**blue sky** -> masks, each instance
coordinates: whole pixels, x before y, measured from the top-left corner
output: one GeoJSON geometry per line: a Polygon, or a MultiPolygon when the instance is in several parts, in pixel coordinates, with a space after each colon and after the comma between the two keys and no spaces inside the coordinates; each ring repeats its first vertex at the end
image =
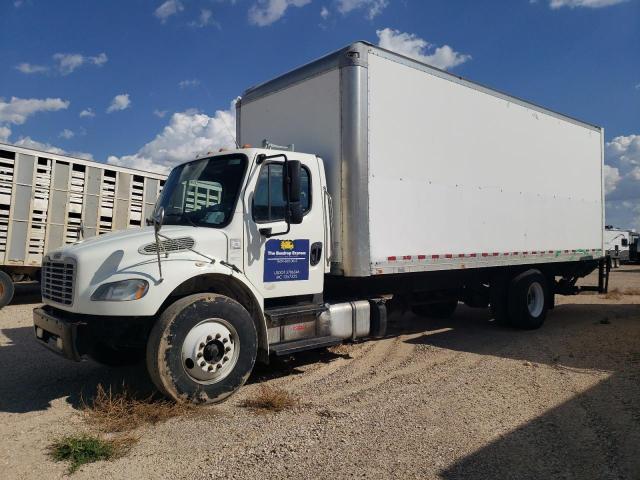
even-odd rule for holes
{"type": "Polygon", "coordinates": [[[0,140],[49,150],[62,151],[129,166],[161,170],[201,152],[232,143],[229,133],[234,127],[232,101],[247,88],[359,39],[392,48],[448,69],[457,74],[606,128],[607,149],[607,222],[640,229],[640,0],[497,0],[493,1],[419,0],[65,0],[0,0],[0,140]]]}

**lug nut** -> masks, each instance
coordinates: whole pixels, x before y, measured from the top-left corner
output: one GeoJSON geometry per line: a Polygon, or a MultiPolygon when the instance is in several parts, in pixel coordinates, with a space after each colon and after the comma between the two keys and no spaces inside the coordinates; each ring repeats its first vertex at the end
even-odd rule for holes
{"type": "Polygon", "coordinates": [[[202,349],[205,347],[205,344],[201,342],[199,345],[199,348],[202,349]]]}
{"type": "Polygon", "coordinates": [[[208,367],[208,371],[212,371],[213,370],[213,366],[211,365],[208,367]]]}
{"type": "Polygon", "coordinates": [[[202,367],[206,366],[205,365],[205,362],[203,361],[198,364],[202,367]]]}
{"type": "Polygon", "coordinates": [[[223,361],[224,362],[228,361],[228,357],[226,356],[224,356],[223,361]]]}
{"type": "Polygon", "coordinates": [[[222,341],[223,343],[227,343],[228,341],[227,337],[226,339],[225,337],[222,341]]]}
{"type": "Polygon", "coordinates": [[[219,339],[221,336],[218,332],[215,337],[217,339],[219,339]]]}
{"type": "Polygon", "coordinates": [[[231,349],[228,345],[225,349],[225,352],[229,352],[231,349]]]}
{"type": "Polygon", "coordinates": [[[212,340],[212,336],[210,335],[208,336],[207,337],[207,341],[211,341],[212,340]]]}
{"type": "Polygon", "coordinates": [[[203,353],[202,352],[198,352],[197,354],[197,358],[201,358],[203,355],[203,353]]]}
{"type": "Polygon", "coordinates": [[[222,365],[221,364],[217,364],[216,368],[217,366],[217,370],[218,369],[222,368],[222,365]]]}

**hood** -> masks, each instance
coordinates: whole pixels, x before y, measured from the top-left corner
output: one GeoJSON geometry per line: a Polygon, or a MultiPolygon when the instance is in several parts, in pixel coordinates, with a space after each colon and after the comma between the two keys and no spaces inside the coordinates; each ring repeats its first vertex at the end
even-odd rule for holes
{"type": "MultiPolygon", "coordinates": [[[[50,258],[72,258],[76,260],[79,270],[115,273],[123,273],[132,269],[136,270],[146,264],[153,264],[157,262],[157,257],[155,251],[155,237],[153,227],[146,227],[139,229],[132,229],[110,233],[90,238],[74,244],[68,245],[47,254],[50,258]],[[145,253],[143,247],[152,244],[154,248],[145,253]]],[[[227,260],[228,244],[227,235],[222,231],[211,228],[176,225],[166,225],[160,230],[160,242],[166,241],[166,237],[170,239],[193,239],[193,249],[217,260],[227,260]]],[[[167,258],[161,249],[162,262],[175,260],[203,262],[207,260],[203,257],[188,250],[182,250],[174,252],[169,251],[167,258]]],[[[94,278],[92,284],[102,279],[94,278]]]]}

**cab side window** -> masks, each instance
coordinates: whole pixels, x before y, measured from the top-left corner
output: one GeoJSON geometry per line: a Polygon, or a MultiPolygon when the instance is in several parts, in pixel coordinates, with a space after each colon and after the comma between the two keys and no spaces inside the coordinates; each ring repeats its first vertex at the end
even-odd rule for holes
{"type": "MultiPolygon", "coordinates": [[[[261,169],[256,186],[253,202],[253,217],[256,222],[261,223],[283,221],[286,205],[286,200],[283,194],[282,182],[284,167],[283,163],[269,163],[264,165],[261,169]]],[[[303,166],[301,170],[301,200],[302,208],[304,213],[308,212],[310,207],[311,192],[310,187],[310,178],[308,169],[303,166]]]]}

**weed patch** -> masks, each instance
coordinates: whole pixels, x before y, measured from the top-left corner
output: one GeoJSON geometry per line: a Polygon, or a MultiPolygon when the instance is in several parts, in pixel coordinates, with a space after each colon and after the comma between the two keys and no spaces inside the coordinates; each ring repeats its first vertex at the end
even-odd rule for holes
{"type": "Polygon", "coordinates": [[[49,453],[52,458],[57,461],[65,461],[69,463],[68,474],[73,473],[84,464],[90,463],[103,460],[111,460],[119,457],[125,454],[137,440],[135,437],[123,437],[115,439],[106,440],[98,437],[86,434],[72,436],[66,436],[54,442],[49,448],[49,453]]]}
{"type": "Polygon", "coordinates": [[[299,400],[296,396],[285,390],[280,388],[265,385],[261,385],[256,393],[251,397],[242,402],[241,406],[251,409],[255,411],[264,413],[269,412],[278,412],[295,407],[299,405],[299,400]]]}
{"type": "Polygon", "coordinates": [[[188,404],[178,403],[163,399],[156,399],[153,395],[142,398],[138,398],[123,387],[122,391],[114,392],[111,387],[107,390],[98,385],[95,397],[89,404],[83,401],[82,410],[86,422],[93,425],[105,432],[119,432],[130,431],[146,424],[155,424],[163,422],[171,418],[184,415],[193,411],[195,407],[188,404]]]}

